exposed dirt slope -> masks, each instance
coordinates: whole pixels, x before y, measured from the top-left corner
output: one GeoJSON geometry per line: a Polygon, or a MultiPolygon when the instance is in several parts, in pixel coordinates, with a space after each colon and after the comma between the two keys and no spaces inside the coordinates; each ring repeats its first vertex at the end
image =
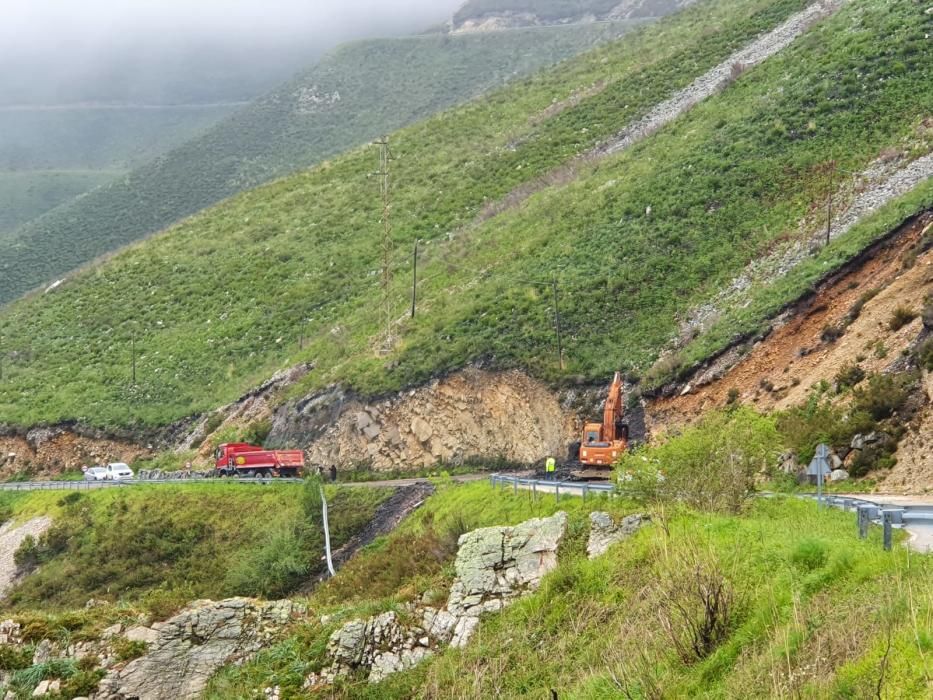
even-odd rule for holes
{"type": "Polygon", "coordinates": [[[25,434],[14,433],[0,436],[0,482],[21,473],[40,478],[57,475],[66,470],[79,468],[83,465],[120,461],[129,462],[152,455],[152,450],[150,446],[112,438],[85,436],[66,428],[37,428],[25,434]]]}
{"type": "Polygon", "coordinates": [[[919,312],[923,297],[933,289],[933,250],[923,254],[909,270],[904,268],[904,257],[933,223],[933,213],[928,212],[868,251],[857,260],[819,286],[813,295],[802,301],[775,321],[772,332],[743,356],[740,349],[733,349],[695,374],[679,397],[654,399],[648,406],[649,423],[655,431],[691,421],[704,412],[726,404],[730,390],[738,389],[740,400],[762,410],[782,409],[804,402],[812,386],[823,380],[831,381],[842,366],[858,362],[867,373],[883,371],[901,357],[901,353],[917,338],[922,326],[919,318],[895,332],[890,331],[889,323],[895,309],[903,306],[919,312]],[[833,343],[821,339],[826,327],[843,327],[846,316],[860,298],[874,290],[878,293],[865,303],[860,314],[847,328],[844,335],[833,343]]]}
{"type": "Polygon", "coordinates": [[[896,456],[897,462],[895,466],[879,483],[878,490],[885,493],[925,493],[933,491],[933,374],[927,374],[924,378],[924,389],[929,402],[911,426],[906,436],[901,440],[896,456]]]}
{"type": "Polygon", "coordinates": [[[52,519],[47,517],[39,517],[19,525],[10,522],[0,526],[0,601],[4,597],[16,578],[17,569],[14,559],[14,554],[28,535],[37,539],[52,525],[52,519]]]}

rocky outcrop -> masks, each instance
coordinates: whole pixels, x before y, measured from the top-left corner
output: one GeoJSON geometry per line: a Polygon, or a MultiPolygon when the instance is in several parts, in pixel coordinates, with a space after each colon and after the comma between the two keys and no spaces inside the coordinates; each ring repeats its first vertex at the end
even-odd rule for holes
{"type": "Polygon", "coordinates": [[[530,520],[514,527],[495,527],[479,529],[461,536],[455,566],[457,577],[451,589],[447,610],[456,617],[477,617],[483,613],[499,611],[514,599],[537,588],[542,577],[557,566],[557,549],[566,528],[567,514],[560,512],[549,518],[530,520]]]}
{"type": "Polygon", "coordinates": [[[319,673],[307,678],[306,688],[316,688],[334,682],[337,678],[361,671],[366,673],[370,682],[378,682],[393,673],[411,668],[447,645],[459,647],[467,643],[484,613],[499,611],[519,597],[537,589],[543,576],[557,567],[557,551],[566,529],[567,515],[562,511],[549,518],[531,520],[513,527],[494,527],[479,529],[461,536],[455,566],[457,574],[446,607],[441,610],[417,604],[406,605],[399,613],[391,611],[363,620],[352,620],[334,632],[329,639],[327,651],[331,664],[319,673]]]}
{"type": "MultiPolygon", "coordinates": [[[[48,517],[38,517],[18,525],[12,522],[0,526],[0,599],[1,601],[15,581],[18,572],[14,559],[15,554],[27,537],[39,538],[52,524],[52,519],[48,517]]],[[[4,633],[2,627],[0,627],[0,638],[4,633]]]]}
{"type": "Polygon", "coordinates": [[[603,512],[592,512],[590,516],[591,528],[587,546],[588,557],[592,559],[602,555],[613,545],[628,538],[640,530],[649,520],[648,516],[641,514],[635,514],[624,517],[620,522],[616,523],[610,514],[603,512]]]}
{"type": "Polygon", "coordinates": [[[128,630],[125,636],[148,643],[149,647],[145,655],[128,663],[124,668],[111,670],[101,682],[97,699],[102,700],[173,700],[199,697],[213,673],[225,665],[243,662],[273,640],[277,633],[295,617],[305,612],[303,607],[290,601],[260,602],[240,597],[219,602],[197,601],[176,616],[165,622],[128,630]]]}
{"type": "Polygon", "coordinates": [[[397,469],[399,465],[432,466],[441,463],[459,464],[472,458],[532,463],[552,454],[562,456],[576,429],[576,415],[562,407],[559,396],[541,383],[520,372],[492,372],[471,368],[416,389],[376,402],[366,402],[351,393],[337,389],[286,405],[276,412],[268,445],[306,447],[312,464],[369,465],[378,470],[397,469]]]}
{"type": "Polygon", "coordinates": [[[313,364],[303,363],[276,373],[269,379],[231,404],[217,409],[200,417],[176,442],[176,451],[181,452],[191,449],[201,448],[201,456],[205,457],[210,454],[212,446],[208,440],[211,434],[223,429],[237,426],[243,427],[255,421],[271,418],[274,402],[281,391],[303,378],[313,369],[313,364]]]}
{"type": "Polygon", "coordinates": [[[25,473],[38,478],[55,476],[66,470],[97,463],[130,462],[153,455],[152,446],[148,443],[135,442],[131,439],[110,436],[98,431],[61,426],[35,428],[25,432],[9,428],[0,428],[0,481],[8,479],[16,474],[25,473]]]}

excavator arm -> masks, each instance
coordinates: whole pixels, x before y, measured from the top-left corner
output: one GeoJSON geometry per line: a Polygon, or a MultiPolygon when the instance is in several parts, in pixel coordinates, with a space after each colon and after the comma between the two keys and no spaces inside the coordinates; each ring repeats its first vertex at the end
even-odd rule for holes
{"type": "Polygon", "coordinates": [[[603,439],[608,442],[612,442],[628,436],[619,435],[619,430],[623,415],[622,394],[623,389],[621,373],[616,372],[608,394],[604,408],[603,425],[603,439]]]}

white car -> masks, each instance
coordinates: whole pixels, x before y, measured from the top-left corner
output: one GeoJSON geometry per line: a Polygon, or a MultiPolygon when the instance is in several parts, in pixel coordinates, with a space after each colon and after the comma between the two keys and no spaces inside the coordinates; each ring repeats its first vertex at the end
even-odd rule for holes
{"type": "Polygon", "coordinates": [[[109,479],[107,469],[103,467],[92,467],[84,470],[84,480],[89,481],[101,481],[109,479]]]}
{"type": "Polygon", "coordinates": [[[128,465],[124,463],[111,463],[106,466],[107,478],[109,480],[129,480],[134,478],[134,473],[128,465]]]}

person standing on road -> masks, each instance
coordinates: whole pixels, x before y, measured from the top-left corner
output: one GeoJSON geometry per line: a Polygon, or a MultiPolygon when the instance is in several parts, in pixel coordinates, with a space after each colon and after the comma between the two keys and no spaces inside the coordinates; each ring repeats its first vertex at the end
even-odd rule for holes
{"type": "Polygon", "coordinates": [[[546,461],[546,476],[548,480],[554,480],[556,475],[556,460],[552,457],[548,457],[546,461]]]}

